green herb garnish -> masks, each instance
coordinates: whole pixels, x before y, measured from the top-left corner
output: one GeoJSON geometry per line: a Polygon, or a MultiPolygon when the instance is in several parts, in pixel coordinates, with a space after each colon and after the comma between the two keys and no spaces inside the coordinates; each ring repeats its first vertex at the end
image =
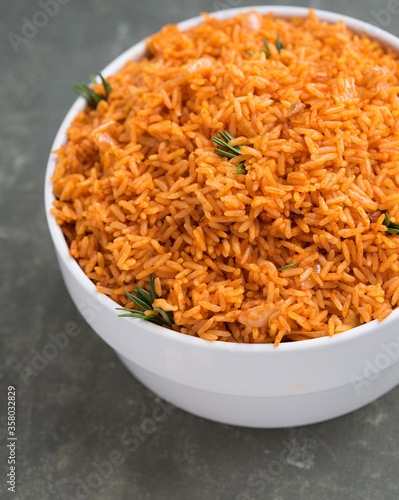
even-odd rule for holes
{"type": "Polygon", "coordinates": [[[247,172],[244,165],[245,165],[245,161],[243,161],[237,166],[235,174],[236,173],[238,175],[242,174],[246,174],[247,172]]]}
{"type": "Polygon", "coordinates": [[[293,262],[295,263],[288,264],[278,269],[279,272],[292,267],[296,266],[299,263],[297,262],[293,262]]]}
{"type": "MultiPolygon", "coordinates": [[[[229,151],[225,151],[215,147],[215,152],[220,156],[229,158],[230,159],[234,158],[240,155],[240,151],[241,145],[233,146],[229,146],[228,142],[237,138],[228,131],[223,132],[219,131],[219,135],[220,135],[222,139],[216,137],[212,137],[212,140],[217,144],[227,149],[229,151]]],[[[242,161],[236,168],[236,174],[244,174],[247,172],[245,168],[245,161],[242,161]]]]}
{"type": "Polygon", "coordinates": [[[227,131],[223,132],[219,131],[219,135],[223,138],[221,140],[217,137],[212,137],[212,140],[217,144],[229,150],[228,151],[224,151],[215,147],[215,152],[220,156],[226,157],[230,159],[240,155],[240,151],[241,145],[234,146],[230,146],[228,143],[232,140],[236,139],[231,133],[227,131]]]}
{"type": "Polygon", "coordinates": [[[278,51],[279,55],[281,51],[281,50],[286,48],[285,47],[284,45],[281,41],[280,35],[278,32],[277,36],[276,47],[278,51]]]}
{"type": "MultiPolygon", "coordinates": [[[[105,93],[105,96],[97,93],[90,87],[84,83],[79,84],[77,83],[73,83],[72,87],[77,94],[82,97],[90,104],[96,108],[101,100],[107,100],[110,92],[111,88],[110,84],[105,80],[101,73],[98,73],[103,85],[105,93]]],[[[90,80],[93,84],[97,83],[94,75],[90,73],[90,80]]]]}
{"type": "Polygon", "coordinates": [[[399,223],[395,223],[391,221],[390,220],[388,213],[385,213],[385,221],[382,223],[388,228],[387,231],[388,233],[396,235],[399,234],[399,223]]]}
{"type": "Polygon", "coordinates": [[[268,43],[264,37],[263,39],[263,43],[265,47],[265,50],[260,51],[263,52],[264,52],[266,56],[266,59],[268,59],[272,56],[271,55],[270,49],[268,43]]]}
{"type": "MultiPolygon", "coordinates": [[[[262,39],[265,49],[259,51],[264,52],[266,56],[266,59],[269,59],[271,56],[271,52],[267,41],[265,38],[262,39]]],[[[285,47],[281,40],[280,35],[278,32],[277,36],[276,47],[279,54],[280,54],[281,50],[286,48],[285,47]]],[[[252,52],[248,50],[246,51],[251,57],[254,53],[252,52]]]]}
{"type": "Polygon", "coordinates": [[[250,56],[254,55],[252,54],[254,53],[248,50],[246,50],[247,54],[250,56]]]}
{"type": "Polygon", "coordinates": [[[167,312],[158,307],[153,307],[154,301],[159,298],[156,293],[155,288],[153,275],[151,273],[150,278],[150,292],[147,291],[140,287],[139,287],[134,291],[134,295],[124,290],[125,295],[135,304],[141,309],[141,311],[125,308],[116,308],[116,310],[120,310],[126,312],[117,316],[121,317],[133,317],[149,321],[161,326],[172,326],[174,323],[173,313],[169,311],[167,312]],[[144,311],[156,311],[160,314],[152,314],[146,315],[144,311]]]}

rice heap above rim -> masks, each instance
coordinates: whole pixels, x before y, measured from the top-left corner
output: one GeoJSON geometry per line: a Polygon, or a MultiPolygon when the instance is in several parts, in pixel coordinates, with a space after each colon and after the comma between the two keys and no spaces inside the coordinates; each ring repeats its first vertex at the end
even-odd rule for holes
{"type": "Polygon", "coordinates": [[[147,41],[148,55],[139,62],[128,62],[122,70],[108,79],[112,88],[109,98],[79,114],[68,129],[68,142],[58,152],[58,161],[53,177],[55,201],[52,211],[70,246],[70,252],[99,290],[124,307],[134,307],[125,294],[140,286],[149,289],[149,277],[153,273],[158,299],[156,305],[174,314],[174,330],[206,339],[232,342],[275,343],[334,335],[375,319],[384,320],[399,303],[399,236],[386,233],[385,212],[394,221],[399,221],[399,98],[399,62],[396,55],[365,36],[354,35],[342,22],[331,24],[320,22],[312,10],[307,18],[278,19],[252,11],[222,22],[204,14],[204,23],[181,33],[176,26],[167,26],[147,41]],[[241,147],[239,156],[229,160],[216,154],[212,138],[225,131],[237,137],[228,144],[241,147]],[[236,174],[237,166],[245,160],[245,174],[236,174]]]}

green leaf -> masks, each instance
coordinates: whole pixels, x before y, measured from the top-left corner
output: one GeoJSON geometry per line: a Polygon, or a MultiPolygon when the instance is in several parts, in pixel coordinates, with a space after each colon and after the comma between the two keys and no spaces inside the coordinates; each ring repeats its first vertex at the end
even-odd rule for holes
{"type": "MultiPolygon", "coordinates": [[[[234,140],[237,138],[233,135],[228,131],[223,131],[225,132],[219,131],[219,135],[223,138],[223,140],[227,143],[232,140],[234,140]]],[[[241,144],[236,146],[225,146],[231,148],[235,151],[239,153],[240,153],[241,144]]]]}
{"type": "Polygon", "coordinates": [[[132,317],[148,321],[161,326],[172,326],[174,323],[173,313],[164,311],[161,307],[154,308],[153,303],[158,297],[155,290],[154,276],[151,273],[150,278],[150,292],[140,287],[133,291],[134,295],[124,290],[125,295],[137,306],[142,310],[140,311],[135,309],[121,308],[116,308],[116,310],[123,311],[124,314],[117,315],[120,317],[132,317]],[[144,314],[148,311],[156,311],[160,314],[144,314]]]}
{"type": "Polygon", "coordinates": [[[125,311],[126,313],[126,311],[142,314],[144,313],[141,311],[137,311],[136,309],[122,308],[114,308],[117,310],[125,311]]]}
{"type": "Polygon", "coordinates": [[[218,138],[214,137],[211,139],[217,144],[228,149],[234,153],[235,153],[235,157],[236,156],[240,154],[240,150],[236,147],[234,146],[230,146],[228,143],[228,141],[223,141],[218,138]]]}
{"type": "Polygon", "coordinates": [[[157,307],[153,309],[157,311],[158,311],[166,323],[170,326],[174,325],[173,324],[173,322],[167,312],[162,309],[158,307],[157,307]]]}
{"type": "Polygon", "coordinates": [[[299,263],[297,262],[293,262],[295,263],[288,264],[278,269],[279,272],[292,267],[296,266],[299,263]]]}
{"type": "Polygon", "coordinates": [[[135,294],[141,299],[148,304],[148,308],[151,308],[153,301],[153,300],[149,292],[140,287],[136,287],[138,288],[135,290],[135,294]]]}
{"type": "Polygon", "coordinates": [[[124,289],[124,294],[132,301],[136,298],[135,296],[125,290],[124,289]]]}
{"type": "Polygon", "coordinates": [[[229,142],[229,140],[230,140],[228,135],[224,132],[222,131],[220,131],[218,132],[221,137],[222,137],[223,141],[227,142],[225,141],[229,142]]]}
{"type": "Polygon", "coordinates": [[[262,40],[266,50],[270,53],[270,49],[267,41],[264,37],[262,40]]]}
{"type": "Polygon", "coordinates": [[[247,172],[244,165],[245,163],[245,161],[243,161],[237,166],[236,171],[235,173],[239,175],[242,174],[246,174],[247,172]]]}
{"type": "Polygon", "coordinates": [[[229,158],[230,159],[234,158],[238,155],[236,154],[235,154],[221,150],[217,148],[215,148],[215,152],[220,156],[229,158]]]}
{"type": "MultiPolygon", "coordinates": [[[[215,147],[215,152],[220,156],[226,157],[230,159],[234,158],[240,155],[241,145],[234,146],[230,146],[228,143],[232,140],[236,139],[233,134],[228,131],[219,131],[219,135],[220,135],[222,139],[220,139],[217,137],[212,137],[212,140],[217,144],[229,150],[230,151],[225,151],[215,147]]],[[[237,166],[236,170],[236,174],[245,174],[246,170],[244,166],[245,160],[237,166]]]]}
{"type": "Polygon", "coordinates": [[[395,223],[390,220],[388,213],[385,213],[385,220],[383,223],[387,228],[387,233],[394,235],[395,235],[399,234],[399,223],[395,223]]]}
{"type": "Polygon", "coordinates": [[[265,53],[266,57],[266,59],[268,59],[272,56],[271,55],[270,49],[268,43],[264,37],[263,39],[263,43],[265,47],[265,50],[262,51],[265,53]]]}
{"type": "Polygon", "coordinates": [[[140,319],[144,319],[144,312],[140,311],[132,310],[128,309],[116,308],[116,310],[126,311],[125,314],[121,315],[117,315],[119,316],[128,317],[135,317],[140,319]]]}
{"type": "Polygon", "coordinates": [[[150,286],[152,301],[154,302],[158,297],[156,293],[155,287],[154,278],[152,274],[150,274],[150,286]]]}
{"type": "Polygon", "coordinates": [[[89,87],[85,84],[80,84],[74,83],[73,86],[74,91],[80,96],[84,98],[87,102],[95,107],[96,107],[102,98],[102,96],[100,96],[94,92],[94,90],[89,87]]]}
{"type": "MultiPolygon", "coordinates": [[[[90,104],[95,107],[96,107],[101,100],[107,100],[110,92],[111,88],[110,84],[106,81],[100,73],[98,73],[102,82],[106,96],[101,95],[97,93],[90,87],[84,83],[79,84],[74,82],[72,85],[73,89],[78,95],[82,97],[90,104]]],[[[89,77],[92,84],[96,84],[95,75],[91,74],[89,77]]]]}
{"type": "Polygon", "coordinates": [[[136,299],[136,297],[132,299],[134,303],[144,311],[151,310],[152,308],[152,306],[148,304],[144,301],[138,297],[136,299]]]}
{"type": "Polygon", "coordinates": [[[146,303],[146,301],[141,299],[140,296],[135,296],[124,290],[125,295],[134,303],[144,311],[151,309],[153,309],[152,308],[151,304],[146,303]]]}
{"type": "Polygon", "coordinates": [[[152,315],[148,315],[143,318],[143,319],[147,321],[151,322],[160,326],[164,326],[165,325],[163,320],[160,316],[152,315]]]}
{"type": "Polygon", "coordinates": [[[111,87],[109,83],[104,78],[101,73],[98,73],[102,82],[106,95],[106,99],[108,99],[109,94],[111,91],[111,87]]]}
{"type": "Polygon", "coordinates": [[[280,35],[278,32],[277,36],[276,47],[278,51],[279,55],[281,51],[283,49],[285,49],[285,47],[281,40],[280,35]]]}
{"type": "MultiPolygon", "coordinates": [[[[228,131],[226,131],[228,130],[224,131],[224,135],[226,136],[228,140],[232,140],[236,139],[236,137],[228,131]]],[[[240,148],[240,146],[237,146],[235,147],[240,148]]],[[[218,133],[222,134],[222,132],[220,132],[218,133]]]]}

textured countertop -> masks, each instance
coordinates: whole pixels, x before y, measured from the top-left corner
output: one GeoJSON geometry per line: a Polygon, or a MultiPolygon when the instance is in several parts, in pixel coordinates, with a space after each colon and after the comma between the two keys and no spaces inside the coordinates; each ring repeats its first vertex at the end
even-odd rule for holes
{"type": "MultiPolygon", "coordinates": [[[[24,500],[48,500],[92,498],[99,500],[120,499],[202,499],[306,499],[395,500],[399,498],[399,388],[361,410],[344,417],[313,426],[279,430],[256,430],[216,424],[167,407],[165,420],[148,427],[153,411],[163,403],[129,374],[112,351],[90,328],[74,307],[64,286],[46,225],[43,203],[43,179],[48,153],[58,126],[74,100],[70,82],[86,80],[88,73],[97,71],[130,46],[163,26],[208,11],[231,6],[262,4],[258,1],[222,0],[128,0],[79,0],[1,1],[0,32],[2,69],[0,91],[0,420],[0,464],[3,472],[8,455],[5,436],[7,386],[12,385],[17,388],[17,494],[8,493],[4,472],[0,478],[0,498],[16,498],[24,500]],[[48,362],[37,361],[52,335],[67,328],[73,322],[80,332],[48,362]],[[127,431],[137,438],[129,448],[120,441],[127,431]]],[[[285,3],[322,8],[357,17],[399,35],[399,2],[390,0],[326,0],[300,1],[291,0],[285,3]]]]}

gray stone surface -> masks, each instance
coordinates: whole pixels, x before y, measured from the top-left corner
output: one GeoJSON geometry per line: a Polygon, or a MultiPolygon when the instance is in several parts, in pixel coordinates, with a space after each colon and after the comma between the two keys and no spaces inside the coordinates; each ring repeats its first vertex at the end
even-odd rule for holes
{"type": "MultiPolygon", "coordinates": [[[[198,418],[176,409],[155,425],[151,417],[160,401],[125,370],[113,353],[86,324],[73,305],[63,285],[46,225],[42,196],[44,171],[49,150],[56,130],[74,99],[70,85],[72,81],[84,81],[89,73],[99,70],[125,49],[162,26],[220,6],[237,5],[240,0],[145,0],[112,0],[66,1],[46,24],[37,13],[44,10],[37,1],[18,0],[13,2],[0,0],[0,58],[2,65],[0,92],[0,386],[0,459],[2,472],[6,463],[5,426],[6,387],[11,384],[17,386],[17,427],[18,445],[17,494],[7,493],[3,471],[0,480],[0,498],[31,500],[94,498],[98,500],[119,499],[307,499],[393,500],[399,498],[398,458],[399,454],[399,388],[358,412],[323,424],[287,430],[254,430],[221,425],[198,418]],[[54,359],[34,375],[22,377],[21,372],[49,342],[48,334],[65,330],[68,322],[75,322],[81,331],[54,359]],[[20,34],[25,19],[34,18],[43,25],[27,42],[10,44],[10,33],[20,34]],[[120,460],[98,485],[95,463],[109,461],[111,456],[120,460]],[[137,433],[136,440],[127,431],[137,433]],[[142,426],[145,434],[137,434],[142,426]]],[[[292,5],[306,5],[333,10],[381,25],[393,33],[399,34],[399,13],[389,14],[388,7],[398,3],[385,0],[325,0],[301,1],[289,0],[292,5]]],[[[241,5],[263,3],[252,0],[241,5]]]]}

